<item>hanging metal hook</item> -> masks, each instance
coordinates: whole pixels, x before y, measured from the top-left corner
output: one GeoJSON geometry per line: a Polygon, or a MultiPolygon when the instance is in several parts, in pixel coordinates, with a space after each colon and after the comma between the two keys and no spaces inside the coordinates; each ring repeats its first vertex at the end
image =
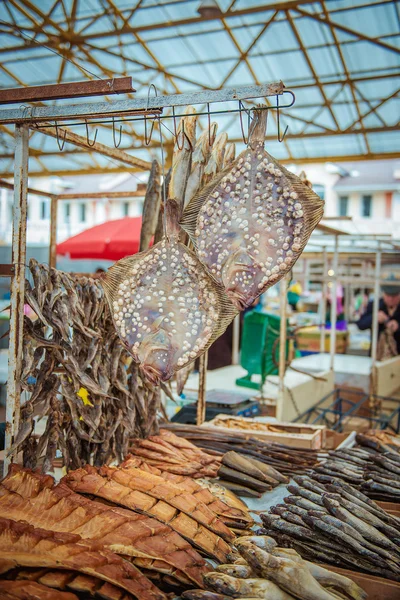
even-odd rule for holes
{"type": "Polygon", "coordinates": [[[276,108],[277,112],[277,132],[278,140],[281,144],[283,142],[287,133],[288,129],[288,124],[286,127],[284,131],[282,136],[281,137],[280,124],[280,109],[283,108],[288,108],[292,106],[295,102],[295,97],[294,93],[290,90],[286,90],[282,93],[288,93],[292,96],[292,100],[290,104],[284,105],[279,105],[279,95],[277,95],[277,104],[275,108],[276,108]]]}
{"type": "Polygon", "coordinates": [[[244,106],[241,100],[239,100],[239,112],[241,129],[243,141],[247,146],[248,142],[249,136],[250,120],[251,120],[250,113],[244,106]],[[248,119],[248,130],[247,139],[244,130],[242,114],[242,111],[245,111],[247,115],[248,119]]]}
{"type": "Polygon", "coordinates": [[[208,125],[208,142],[210,149],[213,145],[215,140],[217,128],[218,127],[217,123],[214,122],[213,130],[211,134],[211,120],[210,107],[209,103],[207,103],[207,107],[208,125]]]}
{"type": "Polygon", "coordinates": [[[95,133],[94,140],[91,142],[89,138],[89,130],[87,120],[85,119],[86,132],[87,142],[88,146],[92,147],[95,145],[97,137],[98,131],[98,130],[96,127],[95,133]]]}
{"type": "Polygon", "coordinates": [[[55,120],[56,137],[58,146],[60,151],[62,151],[64,147],[66,142],[66,138],[67,132],[66,130],[63,130],[64,132],[62,143],[60,140],[59,135],[58,125],[56,121],[55,120]]]}
{"type": "Polygon", "coordinates": [[[117,148],[119,147],[121,143],[122,133],[122,125],[120,126],[119,131],[119,135],[118,144],[116,141],[115,121],[114,117],[113,116],[112,122],[113,132],[113,141],[115,148],[117,148]]]}
{"type": "Polygon", "coordinates": [[[144,137],[145,145],[148,146],[151,142],[154,128],[155,120],[152,121],[152,123],[149,137],[147,134],[147,117],[145,114],[144,119],[144,137]]]}

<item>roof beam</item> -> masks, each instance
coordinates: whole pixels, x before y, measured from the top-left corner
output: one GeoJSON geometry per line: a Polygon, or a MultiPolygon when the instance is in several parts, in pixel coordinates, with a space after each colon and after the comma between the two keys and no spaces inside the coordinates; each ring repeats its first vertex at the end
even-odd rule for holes
{"type": "Polygon", "coordinates": [[[141,159],[133,157],[122,150],[118,148],[113,148],[95,141],[91,147],[88,143],[88,139],[72,132],[67,129],[63,129],[56,127],[46,127],[39,129],[32,129],[35,131],[39,131],[43,134],[55,138],[61,143],[67,142],[79,147],[83,148],[87,151],[98,153],[123,163],[142,170],[151,170],[151,162],[145,161],[141,159]]]}

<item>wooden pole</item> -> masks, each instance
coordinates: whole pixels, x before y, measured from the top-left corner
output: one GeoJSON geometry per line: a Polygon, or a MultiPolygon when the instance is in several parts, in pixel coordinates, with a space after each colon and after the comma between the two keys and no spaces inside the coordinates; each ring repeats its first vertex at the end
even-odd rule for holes
{"type": "Polygon", "coordinates": [[[287,328],[286,320],[287,318],[287,290],[288,284],[287,275],[280,280],[280,329],[279,352],[279,382],[276,413],[277,420],[280,420],[282,415],[284,399],[284,380],[286,368],[286,350],[287,328]]]}
{"type": "Polygon", "coordinates": [[[208,359],[208,351],[200,356],[199,363],[199,387],[198,392],[197,411],[197,415],[196,424],[199,426],[205,421],[206,417],[206,379],[208,359]]]}
{"type": "Polygon", "coordinates": [[[49,254],[49,266],[55,268],[56,268],[56,257],[57,235],[57,217],[58,201],[56,196],[51,197],[50,218],[50,231],[49,254]]]}

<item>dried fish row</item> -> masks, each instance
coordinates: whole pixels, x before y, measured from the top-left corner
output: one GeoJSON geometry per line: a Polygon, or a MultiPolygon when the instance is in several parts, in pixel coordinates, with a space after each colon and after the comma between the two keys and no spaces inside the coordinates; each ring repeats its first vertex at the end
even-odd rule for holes
{"type": "Polygon", "coordinates": [[[350,568],[382,576],[389,579],[400,581],[400,520],[387,513],[372,500],[350,485],[338,479],[325,477],[323,484],[320,480],[320,476],[316,473],[311,476],[294,476],[296,485],[289,485],[288,489],[292,495],[284,498],[284,503],[271,508],[270,513],[260,515],[264,526],[263,532],[273,537],[279,544],[295,549],[304,558],[337,565],[346,568],[350,568]]]}
{"type": "Polygon", "coordinates": [[[262,441],[237,432],[233,434],[228,431],[223,433],[191,425],[182,425],[174,423],[166,423],[162,425],[163,429],[173,433],[207,452],[215,454],[215,458],[221,458],[226,452],[233,451],[243,455],[247,458],[253,458],[272,467],[283,475],[289,475],[293,473],[302,473],[318,464],[318,456],[316,451],[294,448],[275,443],[262,441]]]}
{"type": "Polygon", "coordinates": [[[196,590],[184,592],[181,596],[187,600],[221,600],[228,597],[241,598],[268,598],[272,600],[290,600],[296,598],[302,600],[333,600],[339,597],[343,597],[354,600],[365,600],[368,594],[351,580],[305,560],[294,550],[278,547],[275,541],[270,537],[259,535],[240,538],[234,543],[240,555],[235,563],[218,566],[215,572],[208,573],[204,578],[207,590],[196,590]]]}
{"type": "Polygon", "coordinates": [[[152,578],[155,573],[167,575],[176,582],[186,586],[192,582],[202,586],[202,575],[209,570],[206,563],[188,542],[167,525],[145,515],[95,502],[71,491],[69,487],[62,483],[55,485],[54,479],[13,465],[7,477],[0,484],[0,517],[16,520],[25,520],[35,527],[66,533],[77,533],[84,539],[91,540],[123,556],[137,566],[146,560],[146,569],[152,578]]]}

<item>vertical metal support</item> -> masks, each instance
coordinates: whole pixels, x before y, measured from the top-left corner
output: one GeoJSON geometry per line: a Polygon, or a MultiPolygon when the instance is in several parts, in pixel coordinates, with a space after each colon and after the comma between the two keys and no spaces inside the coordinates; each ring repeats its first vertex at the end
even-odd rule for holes
{"type": "Polygon", "coordinates": [[[327,291],[328,287],[325,279],[328,273],[328,264],[327,251],[325,246],[323,249],[323,267],[322,284],[322,288],[320,310],[320,321],[321,325],[320,334],[320,353],[325,353],[325,339],[326,317],[327,291]]]}
{"type": "Polygon", "coordinates": [[[51,198],[50,213],[50,231],[49,254],[49,266],[55,268],[56,268],[56,256],[57,234],[57,218],[58,200],[56,195],[51,198]]]}
{"type": "Polygon", "coordinates": [[[332,267],[334,272],[333,279],[333,284],[331,290],[331,320],[330,343],[330,370],[333,371],[334,369],[334,364],[336,348],[336,333],[337,311],[337,291],[338,269],[338,236],[335,236],[335,241],[333,263],[332,267]]]}
{"type": "Polygon", "coordinates": [[[371,342],[371,359],[372,357],[371,372],[372,388],[371,393],[376,394],[376,363],[379,327],[378,318],[379,307],[380,287],[381,265],[381,250],[379,247],[376,253],[375,272],[374,292],[373,307],[372,329],[371,342]]]}
{"type": "Polygon", "coordinates": [[[240,339],[240,313],[234,318],[233,323],[232,346],[232,364],[235,365],[239,364],[240,339]]]}
{"type": "Polygon", "coordinates": [[[25,281],[27,209],[27,195],[29,148],[29,125],[16,123],[15,128],[14,190],[12,249],[12,262],[16,273],[11,280],[11,300],[8,371],[6,414],[5,453],[3,473],[7,473],[10,461],[7,457],[7,449],[11,447],[14,435],[18,432],[20,412],[20,384],[22,364],[23,346],[24,289],[25,281]]]}
{"type": "Polygon", "coordinates": [[[347,323],[349,322],[350,318],[350,308],[352,293],[352,288],[350,283],[351,267],[351,258],[349,258],[347,264],[346,272],[347,276],[347,282],[344,288],[344,317],[347,323]]]}
{"type": "Polygon", "coordinates": [[[280,329],[279,352],[279,382],[276,412],[277,419],[280,420],[282,415],[284,398],[284,381],[286,366],[286,351],[287,329],[286,321],[287,311],[287,292],[288,282],[287,275],[280,280],[280,329]]]}
{"type": "Polygon", "coordinates": [[[205,420],[206,418],[206,380],[208,360],[208,351],[200,356],[199,363],[199,384],[197,406],[197,416],[196,423],[199,427],[205,420]]]}

